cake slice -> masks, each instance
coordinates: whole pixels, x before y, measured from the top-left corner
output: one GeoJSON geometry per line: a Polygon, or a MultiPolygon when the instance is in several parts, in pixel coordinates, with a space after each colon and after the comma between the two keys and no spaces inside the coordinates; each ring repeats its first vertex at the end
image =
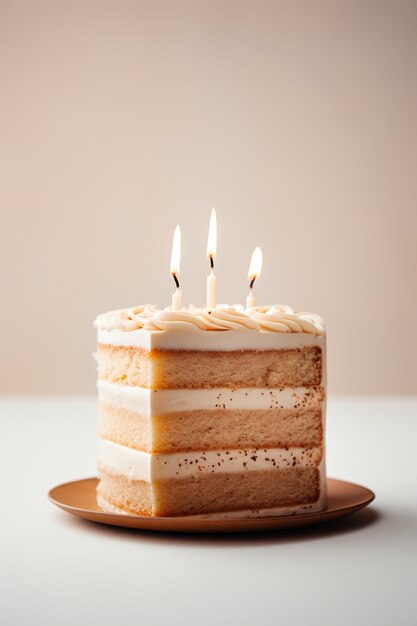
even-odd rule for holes
{"type": "Polygon", "coordinates": [[[99,472],[98,501],[104,509],[142,515],[171,516],[187,515],[248,516],[302,513],[324,509],[326,500],[324,452],[325,382],[325,336],[322,321],[318,316],[293,311],[289,306],[250,309],[245,312],[232,308],[175,312],[143,307],[104,314],[95,321],[98,330],[99,472]]]}

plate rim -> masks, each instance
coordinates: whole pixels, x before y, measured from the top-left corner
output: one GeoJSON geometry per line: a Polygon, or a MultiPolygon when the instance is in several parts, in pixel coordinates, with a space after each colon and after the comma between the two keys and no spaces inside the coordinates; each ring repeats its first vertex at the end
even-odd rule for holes
{"type": "Polygon", "coordinates": [[[353,482],[327,477],[327,483],[331,481],[361,490],[364,494],[360,501],[350,505],[344,505],[301,515],[281,515],[256,517],[206,518],[197,518],[190,516],[163,517],[157,516],[144,516],[96,510],[79,506],[68,504],[55,496],[55,492],[59,489],[82,483],[98,481],[98,476],[94,476],[57,484],[48,491],[48,498],[50,502],[65,512],[91,522],[113,526],[126,527],[135,530],[152,530],[163,532],[188,533],[186,532],[211,533],[216,526],[223,528],[223,532],[239,532],[239,530],[233,530],[233,526],[240,526],[240,532],[245,532],[245,527],[252,528],[255,524],[257,531],[298,527],[328,522],[357,512],[372,503],[375,499],[375,493],[367,487],[353,482]],[[185,524],[182,530],[170,528],[170,524],[185,524]],[[197,531],[192,528],[186,528],[188,524],[192,525],[196,523],[201,527],[197,531]],[[141,522],[147,526],[141,527],[141,522]],[[156,526],[153,530],[152,523],[156,526]],[[127,524],[131,521],[133,525],[127,524]]]}

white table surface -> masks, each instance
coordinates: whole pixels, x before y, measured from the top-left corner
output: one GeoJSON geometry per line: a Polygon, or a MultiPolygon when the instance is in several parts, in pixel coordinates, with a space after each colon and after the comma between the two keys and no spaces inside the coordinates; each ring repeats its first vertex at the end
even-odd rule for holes
{"type": "Polygon", "coordinates": [[[0,625],[76,626],[135,624],[146,626],[169,624],[198,626],[212,624],[242,625],[267,624],[338,626],[358,624],[397,626],[417,624],[417,398],[330,398],[328,413],[328,475],[362,484],[376,491],[376,502],[364,511],[325,526],[255,535],[213,536],[167,535],[106,527],[74,518],[49,504],[46,493],[54,484],[95,475],[95,399],[87,398],[0,399],[1,528],[0,539],[0,625]]]}

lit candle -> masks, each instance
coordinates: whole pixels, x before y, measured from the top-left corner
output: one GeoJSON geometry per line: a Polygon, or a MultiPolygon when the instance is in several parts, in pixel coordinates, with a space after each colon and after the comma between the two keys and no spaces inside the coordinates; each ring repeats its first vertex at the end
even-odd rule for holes
{"type": "Polygon", "coordinates": [[[217,245],[217,222],[215,209],[213,208],[211,212],[207,249],[207,256],[210,262],[210,274],[207,278],[207,308],[216,308],[216,277],[214,273],[214,261],[216,257],[217,245]]]}
{"type": "Polygon", "coordinates": [[[256,300],[253,294],[253,288],[255,280],[260,277],[262,266],[262,252],[260,247],[256,247],[252,254],[251,260],[248,273],[249,287],[249,294],[246,299],[246,307],[248,308],[256,306],[256,300]]]}
{"type": "Polygon", "coordinates": [[[174,234],[173,238],[171,260],[170,271],[175,282],[176,289],[172,296],[172,311],[180,311],[182,307],[182,294],[179,283],[180,267],[181,241],[181,233],[179,225],[177,225],[174,234]]]}

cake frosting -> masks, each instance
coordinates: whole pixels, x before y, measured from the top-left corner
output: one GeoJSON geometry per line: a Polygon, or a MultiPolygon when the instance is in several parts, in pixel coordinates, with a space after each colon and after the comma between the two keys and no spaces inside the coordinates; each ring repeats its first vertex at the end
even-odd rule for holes
{"type": "Polygon", "coordinates": [[[169,479],[197,477],[211,473],[225,473],[257,471],[298,467],[313,467],[320,463],[322,455],[322,450],[320,446],[309,448],[293,447],[289,449],[283,448],[217,450],[187,451],[182,453],[162,454],[151,454],[112,442],[104,439],[99,439],[98,463],[109,472],[115,474],[122,474],[130,479],[149,482],[169,479]]]}
{"type": "Polygon", "coordinates": [[[215,309],[198,309],[194,307],[179,312],[158,309],[150,305],[102,313],[95,321],[98,343],[103,344],[138,347],[146,350],[157,349],[180,350],[217,350],[222,351],[271,349],[275,346],[281,349],[298,347],[308,345],[322,345],[324,337],[324,321],[316,314],[304,312],[298,312],[286,305],[278,305],[267,307],[256,307],[244,310],[237,307],[219,307],[215,309]]]}
{"type": "Polygon", "coordinates": [[[227,306],[208,309],[192,307],[178,311],[167,309],[161,310],[152,305],[140,305],[142,306],[111,311],[98,316],[94,324],[98,330],[107,331],[117,330],[129,332],[141,329],[152,331],[185,330],[191,327],[195,329],[206,331],[248,330],[276,332],[281,333],[307,333],[321,336],[324,332],[324,325],[321,317],[313,313],[298,311],[287,305],[276,305],[264,307],[255,307],[244,310],[239,307],[231,307],[227,306]]]}
{"type": "Polygon", "coordinates": [[[119,408],[135,411],[140,411],[141,415],[151,417],[154,413],[161,414],[168,414],[179,411],[230,409],[251,409],[255,410],[303,408],[307,410],[316,406],[318,402],[323,402],[325,395],[323,387],[287,387],[279,389],[259,388],[250,387],[233,389],[225,388],[199,389],[188,389],[185,394],[184,389],[168,389],[156,390],[98,381],[98,400],[107,403],[119,408]]]}

